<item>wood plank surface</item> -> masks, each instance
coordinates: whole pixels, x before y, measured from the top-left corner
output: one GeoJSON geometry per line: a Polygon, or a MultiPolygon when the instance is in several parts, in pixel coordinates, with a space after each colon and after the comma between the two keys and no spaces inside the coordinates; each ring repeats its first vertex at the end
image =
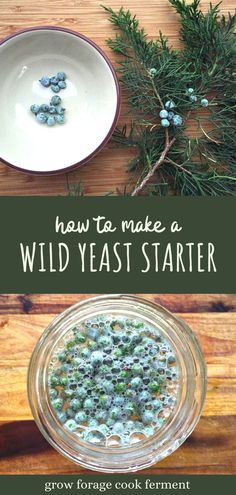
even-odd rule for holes
{"type": "MultiPolygon", "coordinates": [[[[229,474],[235,472],[235,456],[236,444],[234,432],[235,430],[235,419],[231,416],[222,417],[212,416],[210,419],[203,417],[191,436],[178,450],[164,460],[148,469],[140,472],[146,475],[151,474],[229,474]]],[[[77,474],[88,473],[88,471],[72,463],[58,454],[43,438],[33,421],[24,421],[20,422],[6,423],[1,425],[0,450],[4,450],[4,455],[1,460],[0,465],[0,474],[77,474]]]]}
{"type": "MultiPolygon", "coordinates": [[[[176,313],[188,323],[198,337],[206,360],[208,371],[208,382],[207,397],[202,416],[197,427],[185,443],[172,455],[160,463],[143,472],[146,474],[151,473],[162,474],[167,473],[186,474],[203,473],[207,474],[220,473],[225,474],[236,473],[236,441],[235,437],[236,421],[236,328],[235,295],[218,294],[214,295],[150,295],[144,295],[150,300],[160,302],[170,309],[177,309],[176,313]]],[[[75,302],[88,297],[88,295],[33,295],[1,295],[0,300],[0,347],[1,351],[0,370],[0,474],[40,474],[81,473],[85,471],[69,462],[52,449],[42,437],[33,421],[27,400],[26,385],[27,369],[31,353],[40,335],[57,313],[75,302]],[[25,311],[23,303],[26,297],[31,303],[30,309],[25,311]]]]}
{"type": "MultiPolygon", "coordinates": [[[[29,0],[0,0],[0,35],[1,39],[21,29],[43,25],[54,25],[75,30],[80,32],[91,38],[102,47],[115,65],[115,58],[105,43],[105,39],[115,34],[106,14],[102,9],[100,0],[42,0],[36,3],[29,0]]],[[[69,183],[77,183],[82,180],[85,195],[103,195],[118,188],[122,191],[129,178],[126,169],[129,152],[123,150],[112,149],[108,144],[105,149],[89,163],[69,174],[69,183]]],[[[156,37],[160,29],[169,38],[170,42],[175,47],[179,46],[179,28],[178,17],[167,0],[148,0],[144,1],[132,0],[104,0],[104,4],[117,10],[122,4],[124,8],[131,10],[133,14],[137,14],[141,24],[146,30],[150,37],[156,37]]],[[[66,178],[65,174],[54,177],[36,177],[16,171],[0,163],[0,195],[66,195],[66,178]]],[[[221,7],[222,13],[227,14],[228,11],[233,11],[235,7],[235,0],[223,0],[221,7]]],[[[126,110],[124,98],[122,98],[122,109],[119,124],[124,123],[126,110]]],[[[201,4],[203,11],[206,11],[209,1],[202,0],[201,4]]],[[[214,0],[213,4],[218,2],[214,0]]]]}
{"type": "MultiPolygon", "coordinates": [[[[15,314],[28,313],[26,314],[58,313],[70,306],[89,297],[93,297],[95,294],[18,294],[0,294],[0,314],[15,314]]],[[[145,294],[136,294],[139,296],[153,301],[158,304],[165,306],[170,311],[180,313],[219,312],[236,312],[236,294],[187,294],[187,298],[185,294],[157,294],[153,295],[145,294]]]]}

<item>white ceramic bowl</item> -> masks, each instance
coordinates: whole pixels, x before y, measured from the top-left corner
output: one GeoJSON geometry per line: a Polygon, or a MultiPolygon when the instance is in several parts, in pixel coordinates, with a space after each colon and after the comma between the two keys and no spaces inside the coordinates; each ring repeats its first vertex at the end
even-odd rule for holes
{"type": "Polygon", "coordinates": [[[2,41],[0,47],[0,60],[1,74],[0,97],[1,118],[0,133],[0,159],[9,165],[26,172],[38,174],[51,174],[63,172],[84,163],[93,157],[106,143],[114,130],[119,115],[120,103],[120,94],[118,81],[114,69],[104,53],[90,40],[78,33],[55,27],[38,27],[19,32],[2,41]],[[67,75],[67,88],[60,91],[59,95],[62,99],[62,104],[66,109],[66,124],[52,127],[38,123],[30,108],[33,103],[47,103],[54,94],[50,88],[44,88],[38,81],[44,75],[51,76],[63,70],[67,75]]]}

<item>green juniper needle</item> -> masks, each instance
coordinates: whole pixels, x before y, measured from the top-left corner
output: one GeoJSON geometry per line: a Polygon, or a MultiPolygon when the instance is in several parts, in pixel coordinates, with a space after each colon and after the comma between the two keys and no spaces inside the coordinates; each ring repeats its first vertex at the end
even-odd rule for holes
{"type": "Polygon", "coordinates": [[[104,7],[110,17],[111,22],[118,31],[114,39],[107,39],[108,46],[118,55],[118,72],[120,80],[128,95],[128,102],[133,122],[114,132],[113,141],[116,145],[130,147],[137,152],[129,166],[134,175],[132,183],[126,187],[126,194],[136,195],[143,193],[154,195],[163,195],[170,194],[193,196],[212,196],[235,195],[236,137],[236,38],[234,32],[236,21],[236,15],[220,16],[219,5],[211,6],[205,15],[199,8],[200,0],[195,0],[189,5],[183,0],[168,0],[179,15],[181,24],[180,34],[183,45],[182,50],[174,50],[160,32],[158,40],[149,40],[144,30],[140,28],[137,18],[122,8],[116,13],[110,8],[104,7]],[[190,130],[194,123],[200,137],[190,137],[190,130]]]}

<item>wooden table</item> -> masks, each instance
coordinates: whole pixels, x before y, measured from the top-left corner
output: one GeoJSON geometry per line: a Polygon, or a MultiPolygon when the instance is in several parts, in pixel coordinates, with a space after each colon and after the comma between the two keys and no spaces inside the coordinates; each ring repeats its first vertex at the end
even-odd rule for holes
{"type": "MultiPolygon", "coordinates": [[[[100,6],[101,2],[117,10],[122,5],[138,16],[141,24],[151,37],[155,37],[160,29],[168,36],[171,44],[179,47],[179,30],[178,17],[167,0],[107,0],[103,2],[99,0],[43,0],[36,2],[29,0],[20,1],[12,0],[0,0],[0,39],[26,27],[45,25],[54,25],[79,31],[91,38],[102,47],[115,64],[114,56],[106,45],[105,39],[115,35],[107,15],[100,6]]],[[[69,174],[69,182],[76,185],[81,181],[86,195],[104,195],[119,188],[122,192],[128,181],[127,164],[129,156],[126,151],[119,149],[112,149],[108,146],[88,164],[74,172],[69,174]]],[[[36,177],[18,172],[0,163],[0,195],[66,195],[66,178],[65,174],[54,177],[36,177]]],[[[235,5],[235,0],[223,0],[221,7],[222,13],[233,12],[235,5]]],[[[125,107],[123,99],[120,125],[125,122],[125,107]]],[[[209,0],[203,0],[201,4],[204,12],[209,4],[209,0]]]]}
{"type": "MultiPolygon", "coordinates": [[[[201,419],[193,433],[181,447],[169,457],[144,472],[146,474],[194,474],[198,473],[211,474],[225,474],[236,473],[236,440],[235,436],[236,426],[236,295],[144,295],[149,299],[162,304],[186,320],[198,336],[204,353],[208,368],[208,388],[206,402],[201,419]]],[[[27,368],[32,350],[45,327],[57,313],[77,301],[89,296],[85,295],[0,295],[0,347],[1,351],[0,374],[0,474],[80,474],[86,471],[70,462],[55,451],[44,439],[35,425],[27,402],[26,387],[27,368]]]]}

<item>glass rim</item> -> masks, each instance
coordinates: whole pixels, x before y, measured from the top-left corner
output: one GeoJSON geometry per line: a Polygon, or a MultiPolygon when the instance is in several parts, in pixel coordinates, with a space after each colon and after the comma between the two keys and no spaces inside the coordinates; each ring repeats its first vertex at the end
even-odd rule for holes
{"type": "MultiPolygon", "coordinates": [[[[136,471],[145,467],[145,457],[148,466],[164,458],[178,448],[192,432],[200,418],[206,395],[206,364],[197,338],[186,322],[162,306],[137,295],[111,294],[112,295],[101,295],[87,298],[71,306],[54,318],[44,331],[37,343],[32,354],[28,370],[28,399],[35,421],[41,432],[50,444],[66,457],[78,464],[90,469],[105,472],[127,472],[136,471]],[[128,446],[110,447],[99,446],[81,441],[70,432],[66,431],[56,418],[51,415],[50,420],[45,424],[46,414],[41,408],[39,388],[40,373],[37,367],[39,360],[44,352],[44,362],[46,362],[47,354],[45,350],[45,341],[50,346],[49,339],[55,337],[56,331],[60,335],[61,329],[60,324],[65,327],[65,334],[68,330],[66,324],[77,315],[86,318],[86,314],[93,306],[94,313],[99,308],[101,313],[104,312],[104,305],[110,306],[113,313],[112,304],[118,304],[119,312],[124,312],[122,305],[135,309],[137,318],[156,320],[154,316],[159,318],[173,336],[185,344],[185,354],[182,358],[192,370],[196,369],[196,379],[192,390],[193,384],[188,387],[188,377],[186,369],[186,396],[181,408],[176,411],[168,424],[168,420],[153,436],[128,446]],[[180,436],[176,435],[174,449],[171,445],[173,436],[170,432],[177,434],[177,426],[181,426],[181,413],[184,409],[185,413],[184,421],[185,429],[180,436]],[[127,467],[122,469],[120,463],[126,461],[127,467]],[[135,467],[128,467],[129,461],[128,456],[130,456],[130,464],[135,463],[135,467]],[[109,456],[109,460],[100,459],[99,456],[109,456]],[[187,415],[188,405],[190,399],[191,408],[187,415]],[[85,461],[88,456],[93,456],[93,460],[85,461]],[[198,399],[196,402],[195,393],[198,388],[198,399]],[[161,444],[162,453],[157,454],[161,444]],[[150,460],[150,450],[152,450],[152,455],[150,460]],[[140,466],[137,465],[138,458],[140,466]]],[[[41,362],[40,370],[44,369],[44,379],[46,371],[41,362]]],[[[156,325],[148,320],[154,327],[156,325]]]]}

